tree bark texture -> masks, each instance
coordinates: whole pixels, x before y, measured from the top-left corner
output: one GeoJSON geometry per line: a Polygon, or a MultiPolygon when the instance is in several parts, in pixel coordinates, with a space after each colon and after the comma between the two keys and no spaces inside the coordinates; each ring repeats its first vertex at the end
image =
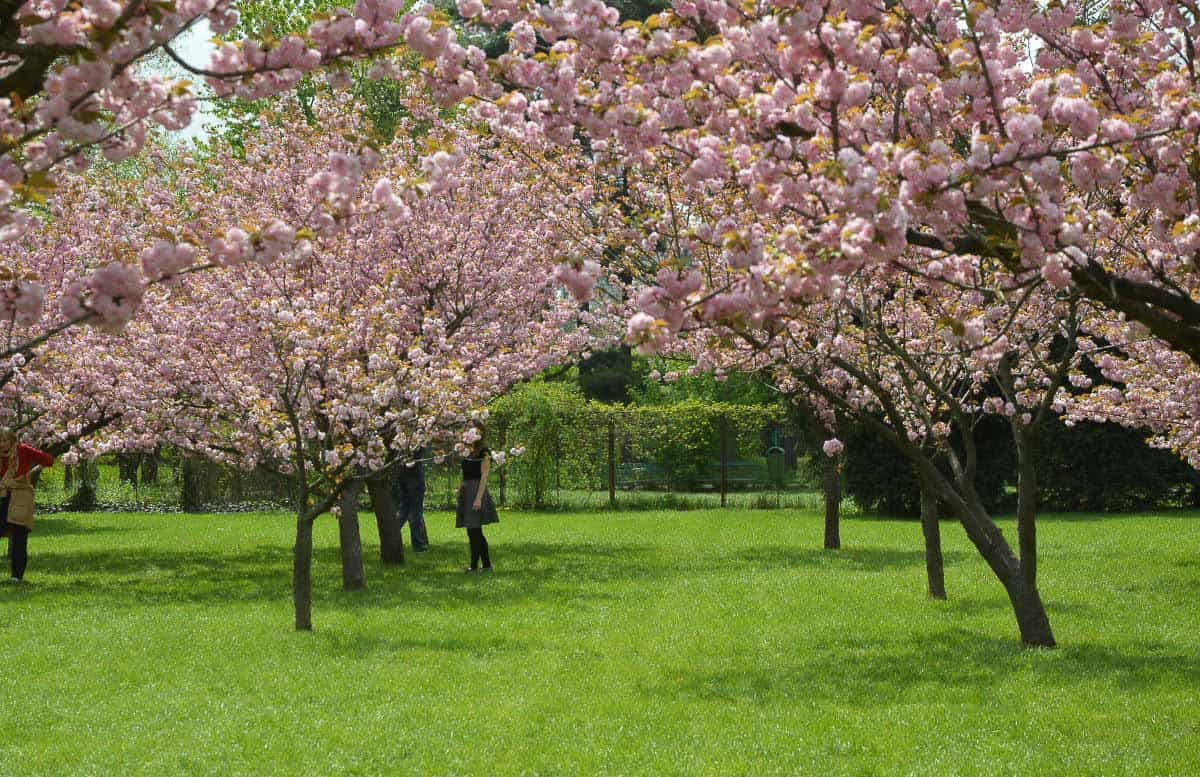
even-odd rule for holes
{"type": "Polygon", "coordinates": [[[1055,647],[1056,643],[1046,611],[1038,590],[1027,586],[1019,579],[1007,590],[1016,615],[1022,643],[1027,646],[1051,648],[1055,647]]]}
{"type": "Polygon", "coordinates": [[[117,456],[119,479],[123,482],[129,483],[136,486],[138,482],[138,472],[141,461],[141,453],[120,453],[117,456]]]}
{"type": "Polygon", "coordinates": [[[378,475],[366,481],[368,492],[376,518],[380,542],[381,561],[386,564],[401,564],[405,563],[402,530],[396,506],[391,494],[389,475],[378,475]]]}
{"type": "Polygon", "coordinates": [[[941,543],[937,498],[933,488],[925,478],[921,478],[921,519],[925,545],[925,557],[927,577],[927,591],[930,598],[943,600],[947,598],[944,579],[944,561],[941,543]]]}
{"type": "Polygon", "coordinates": [[[1025,644],[1052,647],[1056,645],[1037,585],[1037,546],[1036,527],[1037,487],[1036,470],[1037,430],[1022,426],[1013,428],[1018,458],[1018,497],[1017,520],[1019,563],[1019,586],[1009,590],[1025,644]]]}
{"type": "Polygon", "coordinates": [[[94,461],[86,460],[77,464],[78,484],[78,489],[68,503],[73,510],[88,511],[95,510],[98,504],[97,489],[99,474],[98,466],[94,461]]]}
{"type": "Polygon", "coordinates": [[[293,596],[295,620],[296,631],[312,631],[312,583],[311,576],[313,545],[313,530],[311,518],[302,513],[297,518],[296,540],[294,548],[293,569],[293,596]]]}
{"type": "Polygon", "coordinates": [[[346,487],[340,497],[339,536],[342,567],[343,590],[355,590],[364,588],[366,584],[357,508],[357,498],[362,485],[361,481],[355,481],[346,487]]]}
{"type": "Polygon", "coordinates": [[[828,456],[821,452],[823,481],[824,505],[824,549],[829,550],[840,550],[840,518],[841,488],[840,476],[837,457],[828,456]]]}
{"type": "Polygon", "coordinates": [[[145,485],[157,483],[158,478],[159,458],[160,454],[157,449],[143,455],[141,462],[140,473],[140,484],[145,485]]]}
{"type": "Polygon", "coordinates": [[[181,503],[181,509],[185,512],[198,512],[203,502],[203,495],[202,478],[199,461],[191,456],[184,456],[181,463],[182,472],[180,497],[181,503]]]}
{"type": "Polygon", "coordinates": [[[968,536],[1005,588],[1012,604],[1023,644],[1038,647],[1054,647],[1055,643],[1047,614],[1037,589],[1027,586],[1024,581],[1021,563],[999,529],[980,502],[973,488],[956,488],[929,463],[921,469],[931,481],[938,484],[937,492],[955,511],[968,536]]]}

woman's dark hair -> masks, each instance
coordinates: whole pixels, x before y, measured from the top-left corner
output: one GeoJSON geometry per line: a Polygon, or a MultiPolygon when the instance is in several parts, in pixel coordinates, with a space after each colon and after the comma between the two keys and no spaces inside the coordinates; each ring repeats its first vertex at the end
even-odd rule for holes
{"type": "Polygon", "coordinates": [[[473,427],[478,431],[480,435],[479,439],[474,442],[471,447],[471,454],[476,455],[486,447],[487,433],[487,427],[481,422],[476,422],[473,427]]]}

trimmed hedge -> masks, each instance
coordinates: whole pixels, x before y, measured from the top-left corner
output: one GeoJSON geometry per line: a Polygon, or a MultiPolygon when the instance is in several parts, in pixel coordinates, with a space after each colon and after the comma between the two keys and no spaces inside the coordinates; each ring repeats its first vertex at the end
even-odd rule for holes
{"type": "Polygon", "coordinates": [[[526,454],[506,465],[506,484],[509,501],[516,506],[540,508],[548,504],[555,489],[597,490],[606,488],[608,469],[608,429],[613,426],[616,464],[654,462],[664,470],[667,487],[687,491],[711,479],[711,467],[720,457],[721,418],[727,423],[730,460],[763,458],[763,428],[782,414],[778,408],[703,401],[695,399],[663,405],[618,405],[585,401],[577,385],[561,382],[530,382],[495,400],[491,407],[492,448],[526,447],[526,454]]]}

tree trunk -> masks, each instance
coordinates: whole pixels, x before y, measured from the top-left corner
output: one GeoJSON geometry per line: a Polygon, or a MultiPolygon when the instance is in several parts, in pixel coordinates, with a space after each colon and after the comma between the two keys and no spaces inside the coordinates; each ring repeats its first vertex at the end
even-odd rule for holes
{"type": "Polygon", "coordinates": [[[1035,441],[1031,432],[1015,425],[1013,429],[1018,461],[1018,496],[1017,513],[1018,545],[1023,583],[1036,592],[1037,584],[1036,496],[1037,491],[1035,460],[1035,441]]]}
{"type": "Polygon", "coordinates": [[[132,453],[126,452],[117,455],[119,478],[122,482],[129,483],[136,486],[138,481],[137,476],[141,457],[141,453],[132,453]]]}
{"type": "MultiPolygon", "coordinates": [[[[983,505],[972,482],[976,453],[971,435],[964,435],[967,461],[965,467],[952,445],[944,454],[954,475],[953,480],[940,470],[923,450],[907,441],[903,435],[871,413],[855,410],[858,419],[877,432],[912,463],[921,477],[925,478],[938,497],[947,503],[959,519],[969,538],[1008,593],[1017,620],[1022,642],[1027,645],[1051,647],[1055,645],[1047,614],[1037,590],[1023,584],[1021,565],[1004,536],[983,505]]],[[[804,383],[820,397],[848,409],[849,405],[810,374],[799,373],[804,383]]],[[[888,400],[885,404],[892,421],[900,428],[899,414],[888,400]]],[[[854,367],[835,358],[834,363],[854,375],[854,367]]]]}
{"type": "Polygon", "coordinates": [[[1055,647],[1055,642],[1037,585],[1037,548],[1036,525],[1037,488],[1035,457],[1037,445],[1037,434],[1035,430],[1019,425],[1014,420],[1013,430],[1018,460],[1018,492],[1017,523],[1020,585],[1010,593],[1017,615],[1023,642],[1028,645],[1055,647]]]}
{"type": "Polygon", "coordinates": [[[203,503],[210,504],[223,500],[220,486],[221,466],[215,461],[204,459],[202,463],[203,478],[202,484],[203,503]]]}
{"type": "Polygon", "coordinates": [[[245,490],[244,486],[245,474],[240,468],[234,467],[230,473],[231,483],[231,499],[234,503],[239,504],[245,502],[245,490]]]}
{"type": "Polygon", "coordinates": [[[1019,629],[1022,643],[1028,646],[1054,647],[1055,643],[1047,614],[1037,589],[1027,586],[1024,582],[1020,563],[999,528],[987,513],[970,485],[959,484],[957,489],[929,463],[922,470],[933,483],[940,483],[937,490],[956,512],[968,536],[1005,588],[1012,604],[1019,629]]]}
{"type": "Polygon", "coordinates": [[[199,512],[203,503],[202,484],[202,476],[200,470],[200,463],[195,457],[189,455],[182,457],[181,467],[182,477],[180,494],[181,508],[184,512],[190,513],[199,512]]]}
{"type": "Polygon", "coordinates": [[[392,498],[390,486],[390,475],[375,475],[367,481],[368,493],[375,513],[380,540],[381,560],[386,564],[401,564],[405,562],[402,529],[395,503],[392,498]]]}
{"type": "Polygon", "coordinates": [[[85,460],[80,462],[77,467],[79,488],[68,503],[71,509],[79,511],[91,511],[96,509],[98,503],[97,496],[97,488],[99,476],[98,466],[94,461],[85,460]]]}
{"type": "Polygon", "coordinates": [[[841,486],[837,458],[828,456],[821,452],[822,460],[824,503],[824,549],[829,550],[840,550],[840,518],[841,486]]]}
{"type": "Polygon", "coordinates": [[[293,564],[293,595],[295,618],[295,627],[297,631],[312,631],[312,584],[311,577],[313,546],[313,531],[312,520],[303,513],[298,514],[293,564]]]}
{"type": "Polygon", "coordinates": [[[158,477],[159,459],[160,453],[157,448],[143,455],[141,462],[140,475],[139,481],[141,485],[153,484],[157,483],[158,477]]]}
{"type": "Polygon", "coordinates": [[[931,599],[947,599],[944,580],[944,562],[941,544],[939,520],[937,511],[938,501],[933,489],[926,478],[921,477],[921,518],[925,544],[925,554],[928,594],[931,599]]]}
{"type": "Polygon", "coordinates": [[[728,464],[729,460],[728,429],[728,424],[726,416],[722,414],[719,419],[720,465],[720,507],[726,508],[728,485],[728,464]]]}
{"type": "Polygon", "coordinates": [[[343,590],[357,590],[365,587],[365,574],[357,509],[357,498],[363,482],[356,480],[346,487],[340,498],[339,535],[342,566],[343,590]]]}
{"type": "Polygon", "coordinates": [[[1007,589],[1016,615],[1022,643],[1027,646],[1051,648],[1056,646],[1050,623],[1038,590],[1027,586],[1019,580],[1007,589]]]}

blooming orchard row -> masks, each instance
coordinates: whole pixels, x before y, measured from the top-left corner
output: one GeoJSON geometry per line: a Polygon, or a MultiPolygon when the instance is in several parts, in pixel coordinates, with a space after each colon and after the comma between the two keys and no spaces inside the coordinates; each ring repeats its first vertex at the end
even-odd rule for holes
{"type": "MultiPolygon", "coordinates": [[[[428,118],[419,134],[408,124],[395,142],[380,149],[372,165],[383,180],[413,175],[425,146],[439,144],[456,149],[456,179],[412,201],[402,221],[388,214],[396,206],[382,184],[338,199],[339,217],[309,216],[329,201],[329,192],[310,180],[330,157],[352,159],[359,111],[345,96],[319,100],[314,124],[294,109],[271,115],[247,141],[244,155],[222,154],[199,165],[190,157],[156,151],[152,173],[65,189],[55,203],[55,226],[23,237],[21,264],[69,286],[72,271],[96,261],[128,273],[138,265],[159,284],[137,292],[141,313],[116,332],[72,327],[44,346],[28,371],[9,381],[10,395],[30,394],[26,420],[41,412],[39,434],[67,433],[68,419],[104,418],[103,427],[77,445],[87,453],[163,442],[241,467],[265,466],[292,475],[299,489],[297,563],[297,624],[311,624],[307,596],[312,521],[332,506],[347,483],[411,459],[420,448],[461,452],[479,433],[472,427],[486,417],[485,403],[509,386],[607,339],[594,316],[559,291],[552,274],[563,253],[575,253],[578,209],[563,206],[559,189],[544,184],[526,162],[530,154],[428,118]],[[313,225],[272,257],[265,242],[258,261],[238,261],[218,271],[184,276],[206,236],[233,222],[292,224],[305,219],[313,225]]],[[[239,251],[228,230],[222,240],[239,251]]],[[[55,326],[69,313],[49,316],[55,326]]],[[[87,305],[100,303],[94,289],[87,305]]]]}
{"type": "MultiPolygon", "coordinates": [[[[1010,595],[1026,641],[1053,643],[1037,589],[1029,471],[1022,465],[1019,553],[1014,554],[972,492],[971,428],[986,413],[1008,418],[1021,456],[1036,455],[1036,428],[1050,411],[1152,426],[1159,442],[1200,461],[1196,403],[1170,395],[1171,386],[1195,385],[1200,357],[1200,206],[1194,9],[1176,3],[1115,1],[1099,16],[1085,6],[1015,1],[878,3],[682,1],[643,20],[626,20],[598,0],[460,2],[458,12],[468,23],[509,29],[507,52],[490,59],[433,6],[361,1],[280,39],[224,43],[206,67],[182,62],[222,96],[264,97],[294,86],[302,73],[349,58],[372,57],[371,76],[413,88],[413,66],[443,104],[470,102],[469,117],[513,145],[477,139],[421,108],[434,142],[417,144],[415,124],[383,149],[336,102],[321,109],[319,130],[294,117],[268,117],[243,158],[220,154],[198,168],[164,158],[147,181],[98,193],[60,169],[85,163],[90,145],[119,160],[143,145],[146,121],[174,126],[186,120],[193,98],[188,90],[131,66],[157,50],[179,59],[169,40],[206,14],[221,32],[235,19],[226,2],[128,3],[116,17],[107,3],[27,3],[13,40],[52,46],[45,62],[15,49],[9,79],[41,70],[11,114],[0,177],[7,181],[1,238],[15,246],[0,303],[10,322],[5,391],[47,404],[76,390],[37,389],[53,362],[91,387],[87,418],[108,419],[112,441],[163,436],[190,450],[297,469],[319,508],[356,469],[374,470],[401,451],[459,436],[482,401],[521,377],[587,346],[589,316],[554,296],[551,275],[581,301],[633,303],[625,336],[646,351],[686,349],[700,368],[763,369],[834,428],[847,415],[878,425],[958,515],[1010,595]],[[69,359],[91,337],[124,379],[110,402],[69,359]],[[47,227],[31,230],[25,207],[56,187],[47,227]],[[1085,393],[1084,358],[1124,386],[1085,393]],[[69,330],[82,320],[127,328],[123,336],[69,330]],[[39,320],[48,298],[59,310],[39,320]]],[[[22,398],[29,418],[62,417],[22,398]]]]}

